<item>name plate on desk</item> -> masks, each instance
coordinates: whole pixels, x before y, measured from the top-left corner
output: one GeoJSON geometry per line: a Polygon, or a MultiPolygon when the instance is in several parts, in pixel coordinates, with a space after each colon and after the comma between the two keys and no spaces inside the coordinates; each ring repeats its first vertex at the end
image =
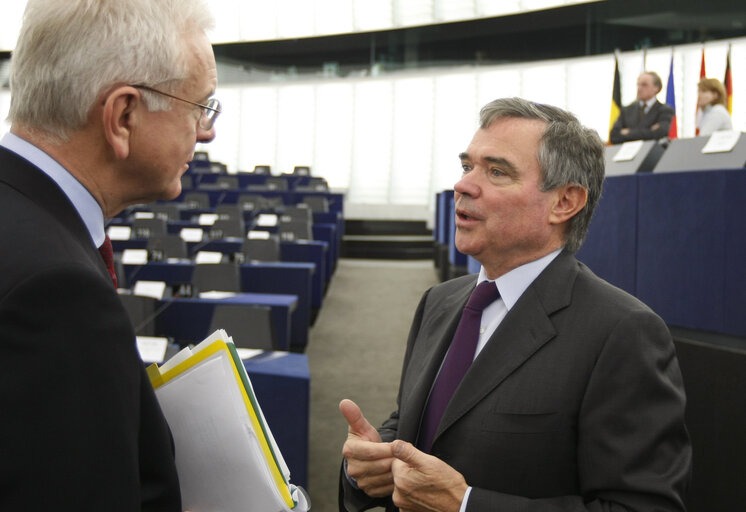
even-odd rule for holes
{"type": "Polygon", "coordinates": [[[163,298],[166,288],[166,283],[162,281],[154,281],[140,280],[135,283],[133,291],[134,295],[150,297],[160,300],[163,298]]]}
{"type": "Polygon", "coordinates": [[[143,265],[148,262],[148,251],[145,249],[125,249],[122,254],[122,264],[143,265]]]}
{"type": "Polygon", "coordinates": [[[138,336],[136,338],[136,344],[141,360],[146,363],[162,363],[165,357],[168,344],[168,339],[164,337],[138,336]]]}
{"type": "Polygon", "coordinates": [[[199,251],[195,257],[195,264],[214,264],[221,263],[223,255],[221,252],[209,251],[199,251]]]}
{"type": "Polygon", "coordinates": [[[111,240],[129,240],[131,235],[132,230],[130,226],[109,226],[107,230],[107,234],[111,240]]]}
{"type": "Polygon", "coordinates": [[[180,232],[180,237],[186,242],[199,242],[202,240],[204,232],[201,228],[182,228],[180,232]]]}
{"type": "Polygon", "coordinates": [[[139,212],[135,212],[134,217],[136,219],[151,219],[155,218],[155,216],[154,212],[145,211],[141,211],[139,212]]]}
{"type": "Polygon", "coordinates": [[[275,214],[260,214],[257,218],[256,225],[263,227],[272,227],[277,225],[278,221],[278,216],[275,214]]]}
{"type": "Polygon", "coordinates": [[[252,240],[256,239],[265,240],[269,240],[270,238],[270,232],[268,231],[256,230],[252,230],[247,233],[247,238],[252,240]]]}
{"type": "Polygon", "coordinates": [[[740,131],[714,131],[702,150],[702,154],[723,153],[732,151],[738,142],[741,135],[740,131]]]}
{"type": "Polygon", "coordinates": [[[218,214],[210,213],[201,213],[198,218],[198,223],[203,226],[210,226],[214,225],[217,220],[218,220],[219,216],[218,214]]]}
{"type": "Polygon", "coordinates": [[[623,143],[613,159],[614,162],[630,161],[634,159],[640,151],[643,145],[644,141],[640,140],[635,141],[631,141],[623,143]]]}

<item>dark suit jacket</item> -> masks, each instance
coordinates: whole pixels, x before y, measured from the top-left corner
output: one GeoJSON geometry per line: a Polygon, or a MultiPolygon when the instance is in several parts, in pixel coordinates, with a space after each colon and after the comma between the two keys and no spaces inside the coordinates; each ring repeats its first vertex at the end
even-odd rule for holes
{"type": "Polygon", "coordinates": [[[668,105],[656,101],[651,107],[648,112],[644,114],[638,102],[633,103],[625,107],[621,110],[620,115],[615,122],[610,133],[610,142],[615,144],[633,140],[656,140],[667,136],[669,132],[671,122],[675,114],[673,108],[668,105]],[[621,128],[629,128],[630,132],[626,135],[621,134],[621,128]],[[657,123],[660,126],[654,130],[650,127],[657,123]]]}
{"type": "Polygon", "coordinates": [[[76,210],[54,182],[30,163],[0,146],[0,346],[0,412],[0,510],[151,511],[181,511],[181,503],[169,430],[136,350],[134,333],[100,256],[76,210]]]}
{"type": "MultiPolygon", "coordinates": [[[[640,301],[600,279],[568,253],[563,251],[524,292],[473,363],[446,409],[430,452],[462,473],[472,489],[467,511],[609,511],[614,510],[683,511],[683,493],[690,475],[691,451],[684,423],[685,395],[671,337],[663,321],[640,301]]],[[[399,406],[379,431],[385,442],[398,438],[415,443],[428,393],[456,329],[460,313],[476,283],[474,274],[446,282],[426,291],[416,312],[408,341],[398,401],[399,406]]],[[[341,479],[348,510],[359,510],[376,503],[341,479]]]]}

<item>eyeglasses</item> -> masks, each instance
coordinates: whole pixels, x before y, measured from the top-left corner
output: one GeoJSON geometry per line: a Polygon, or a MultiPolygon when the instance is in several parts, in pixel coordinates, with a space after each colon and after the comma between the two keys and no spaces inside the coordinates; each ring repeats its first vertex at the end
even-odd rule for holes
{"type": "Polygon", "coordinates": [[[133,87],[156,93],[196,106],[202,109],[202,114],[199,121],[200,127],[204,130],[210,130],[213,126],[217,117],[222,112],[220,100],[214,98],[210,98],[205,105],[187,100],[159,90],[143,85],[130,85],[133,87]]]}

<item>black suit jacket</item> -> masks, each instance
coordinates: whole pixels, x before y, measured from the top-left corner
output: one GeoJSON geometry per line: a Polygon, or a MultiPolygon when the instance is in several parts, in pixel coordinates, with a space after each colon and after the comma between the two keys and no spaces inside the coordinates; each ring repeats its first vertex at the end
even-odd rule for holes
{"type": "MultiPolygon", "coordinates": [[[[472,489],[467,511],[682,511],[683,494],[690,475],[691,451],[684,421],[685,394],[671,336],[662,320],[637,299],[601,280],[566,251],[561,253],[524,292],[471,366],[444,413],[433,444],[432,454],[461,472],[472,489]]],[[[477,281],[473,274],[446,282],[425,292],[415,315],[407,345],[397,409],[379,430],[384,442],[398,438],[415,443],[428,393],[453,336],[463,308],[477,281]]],[[[372,500],[342,479],[346,508],[351,511],[379,504],[394,510],[392,503],[372,500]]]]}
{"type": "Polygon", "coordinates": [[[625,107],[621,110],[620,115],[615,122],[610,133],[610,141],[615,144],[635,140],[656,140],[667,136],[669,132],[671,122],[675,114],[673,108],[668,105],[655,101],[647,113],[644,113],[638,102],[633,103],[625,107]],[[630,132],[626,135],[621,134],[622,128],[629,128],[630,132]],[[656,123],[660,125],[655,129],[651,128],[656,123]]]}
{"type": "Polygon", "coordinates": [[[151,511],[181,511],[180,495],[169,431],[136,349],[134,333],[102,260],[76,210],[52,180],[20,156],[0,147],[0,307],[0,412],[0,510],[151,511]]]}

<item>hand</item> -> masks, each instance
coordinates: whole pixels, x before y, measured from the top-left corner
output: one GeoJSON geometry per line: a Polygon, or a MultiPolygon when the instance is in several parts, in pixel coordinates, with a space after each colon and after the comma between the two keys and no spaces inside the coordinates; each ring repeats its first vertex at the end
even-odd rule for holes
{"type": "Polygon", "coordinates": [[[630,129],[628,128],[623,128],[620,130],[620,134],[624,136],[628,135],[630,133],[630,129]]]}
{"type": "Polygon", "coordinates": [[[366,420],[357,404],[350,400],[341,400],[339,407],[342,414],[348,422],[348,436],[341,452],[347,461],[347,475],[355,480],[358,486],[367,494],[372,497],[382,497],[389,496],[393,491],[393,477],[391,471],[391,466],[393,459],[390,443],[383,443],[380,436],[374,427],[366,420]]]}
{"type": "Polygon", "coordinates": [[[437,458],[419,451],[412,444],[399,440],[392,442],[392,452],[395,458],[392,467],[394,483],[393,502],[403,512],[458,512],[460,508],[468,486],[463,476],[449,465],[437,458]]]}
{"type": "Polygon", "coordinates": [[[651,125],[650,129],[654,131],[659,129],[660,127],[660,123],[653,123],[655,124],[651,125]]]}

